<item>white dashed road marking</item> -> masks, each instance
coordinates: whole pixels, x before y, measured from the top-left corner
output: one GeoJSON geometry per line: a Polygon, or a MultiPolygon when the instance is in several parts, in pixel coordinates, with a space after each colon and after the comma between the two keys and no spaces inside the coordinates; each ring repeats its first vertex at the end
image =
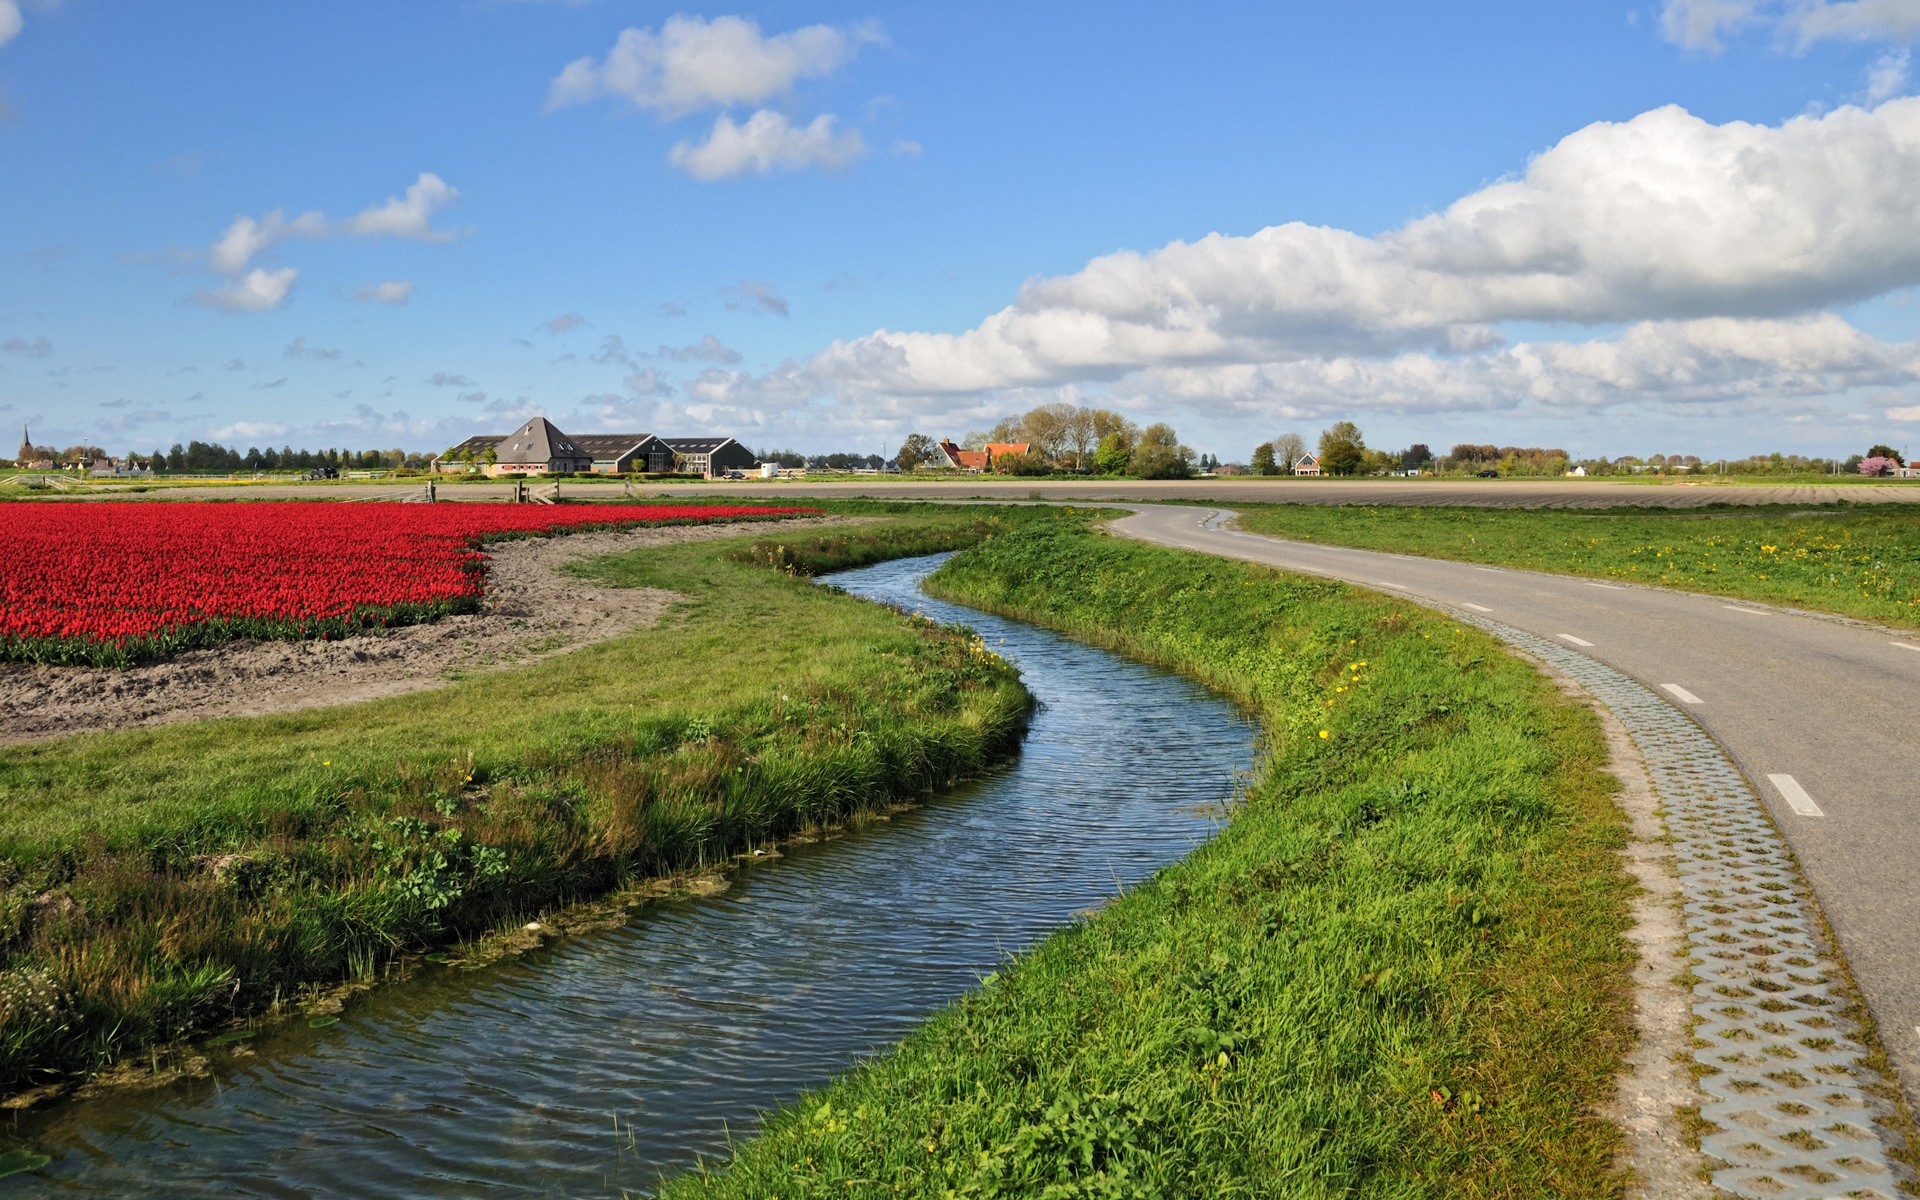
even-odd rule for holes
{"type": "Polygon", "coordinates": [[[1585,648],[1590,648],[1595,644],[1591,642],[1570,634],[1564,633],[1560,633],[1555,636],[1577,646],[1585,648]]]}
{"type": "Polygon", "coordinates": [[[1768,779],[1777,788],[1794,812],[1802,816],[1817,817],[1824,816],[1823,812],[1806,791],[1793,776],[1784,774],[1769,774],[1768,779]]]}
{"type": "Polygon", "coordinates": [[[1463,606],[1478,612],[1485,613],[1489,613],[1493,611],[1491,608],[1469,602],[1463,602],[1463,606]]]}
{"type": "Polygon", "coordinates": [[[1490,573],[1505,573],[1496,569],[1484,567],[1475,567],[1474,569],[1490,573]]]}
{"type": "Polygon", "coordinates": [[[1896,641],[1891,644],[1901,648],[1913,651],[1920,652],[1920,645],[1917,645],[1896,641]]]}
{"type": "Polygon", "coordinates": [[[1611,590],[1626,590],[1620,586],[1590,581],[1586,584],[1589,586],[1611,590]]]}
{"type": "Polygon", "coordinates": [[[1699,697],[1677,684],[1668,683],[1659,685],[1664,689],[1685,703],[1697,705],[1703,703],[1699,697]]]}
{"type": "Polygon", "coordinates": [[[1732,605],[1723,604],[1721,607],[1729,610],[1754,615],[1770,615],[1763,610],[1759,610],[1732,605]]]}

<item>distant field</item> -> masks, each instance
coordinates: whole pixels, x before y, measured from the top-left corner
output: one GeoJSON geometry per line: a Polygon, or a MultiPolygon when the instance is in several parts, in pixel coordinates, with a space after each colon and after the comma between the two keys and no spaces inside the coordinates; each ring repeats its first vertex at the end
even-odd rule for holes
{"type": "Polygon", "coordinates": [[[1920,626],[1920,515],[1901,506],[1796,508],[1779,506],[1651,513],[1644,510],[1506,510],[1467,506],[1253,506],[1240,510],[1239,525],[1250,531],[1291,539],[1593,577],[1626,580],[1830,612],[1909,627],[1920,626]]]}

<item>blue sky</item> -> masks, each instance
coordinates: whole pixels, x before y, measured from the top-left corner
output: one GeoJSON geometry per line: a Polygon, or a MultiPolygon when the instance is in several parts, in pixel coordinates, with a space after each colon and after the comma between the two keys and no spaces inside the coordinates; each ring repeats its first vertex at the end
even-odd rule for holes
{"type": "Polygon", "coordinates": [[[568,429],[732,434],[758,447],[891,449],[910,430],[955,436],[1038,402],[1067,398],[1172,421],[1197,449],[1240,459],[1261,439],[1355,419],[1378,446],[1476,441],[1563,446],[1580,454],[1850,452],[1878,440],[1920,447],[1920,101],[1909,101],[1920,0],[1664,0],[1663,4],[1230,6],[774,4],[700,11],[617,0],[286,5],[0,0],[0,422],[31,421],[36,442],[142,450],[180,440],[433,448],[543,412],[568,429]]]}

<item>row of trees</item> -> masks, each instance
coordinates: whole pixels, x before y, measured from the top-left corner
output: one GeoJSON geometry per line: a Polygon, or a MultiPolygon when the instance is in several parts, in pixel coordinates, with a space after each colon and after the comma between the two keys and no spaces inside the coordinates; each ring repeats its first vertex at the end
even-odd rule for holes
{"type": "MultiPolygon", "coordinates": [[[[1318,436],[1316,456],[1320,470],[1327,475],[1388,474],[1395,471],[1431,470],[1433,457],[1426,444],[1418,443],[1399,451],[1374,450],[1367,447],[1362,431],[1352,421],[1339,421],[1318,436]]],[[[1307,452],[1307,442],[1298,433],[1288,432],[1253,449],[1249,466],[1253,474],[1266,475],[1293,474],[1307,452]]]]}
{"type": "MultiPolygon", "coordinates": [[[[993,460],[992,471],[1025,476],[1060,474],[1124,475],[1148,479],[1189,478],[1202,463],[1168,423],[1154,423],[1143,429],[1118,412],[1060,402],[1036,407],[1023,414],[1001,420],[991,430],[968,432],[960,448],[977,451],[989,445],[1027,444],[1027,453],[1002,455],[993,460]]],[[[935,439],[916,432],[908,437],[896,457],[901,471],[947,465],[935,439]]],[[[1209,455],[1204,466],[1213,465],[1209,455]]]]}

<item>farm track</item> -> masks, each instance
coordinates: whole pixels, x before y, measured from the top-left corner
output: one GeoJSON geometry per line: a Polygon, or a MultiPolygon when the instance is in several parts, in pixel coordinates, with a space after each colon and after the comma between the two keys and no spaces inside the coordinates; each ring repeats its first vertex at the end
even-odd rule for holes
{"type": "MultiPolygon", "coordinates": [[[[74,734],[153,726],[221,717],[267,715],[357,702],[438,688],[463,674],[522,666],[654,623],[678,597],[668,590],[607,587],[561,573],[564,564],[619,551],[751,534],[737,526],[725,524],[585,532],[496,543],[490,550],[484,611],[327,642],[245,641],[187,652],[171,659],[122,670],[0,662],[0,746],[74,734]]],[[[846,517],[783,520],[782,529],[851,523],[846,517]]]]}
{"type": "MultiPolygon", "coordinates": [[[[1707,480],[1660,483],[1593,480],[1335,480],[1228,478],[1185,481],[1094,480],[1088,482],[974,478],[904,483],[881,480],[791,481],[743,481],[638,485],[642,494],[698,502],[716,497],[850,497],[932,500],[962,499],[1156,502],[1291,503],[1322,505],[1460,505],[1497,508],[1693,508],[1714,505],[1920,504],[1920,483],[1781,484],[1718,483],[1707,480]]],[[[390,483],[247,484],[165,487],[137,495],[140,500],[283,499],[396,499],[424,491],[424,484],[390,483]]],[[[437,491],[442,502],[502,502],[510,496],[511,483],[447,484],[437,491]]],[[[563,496],[578,499],[617,499],[623,495],[622,483],[563,482],[563,496]]]]}

